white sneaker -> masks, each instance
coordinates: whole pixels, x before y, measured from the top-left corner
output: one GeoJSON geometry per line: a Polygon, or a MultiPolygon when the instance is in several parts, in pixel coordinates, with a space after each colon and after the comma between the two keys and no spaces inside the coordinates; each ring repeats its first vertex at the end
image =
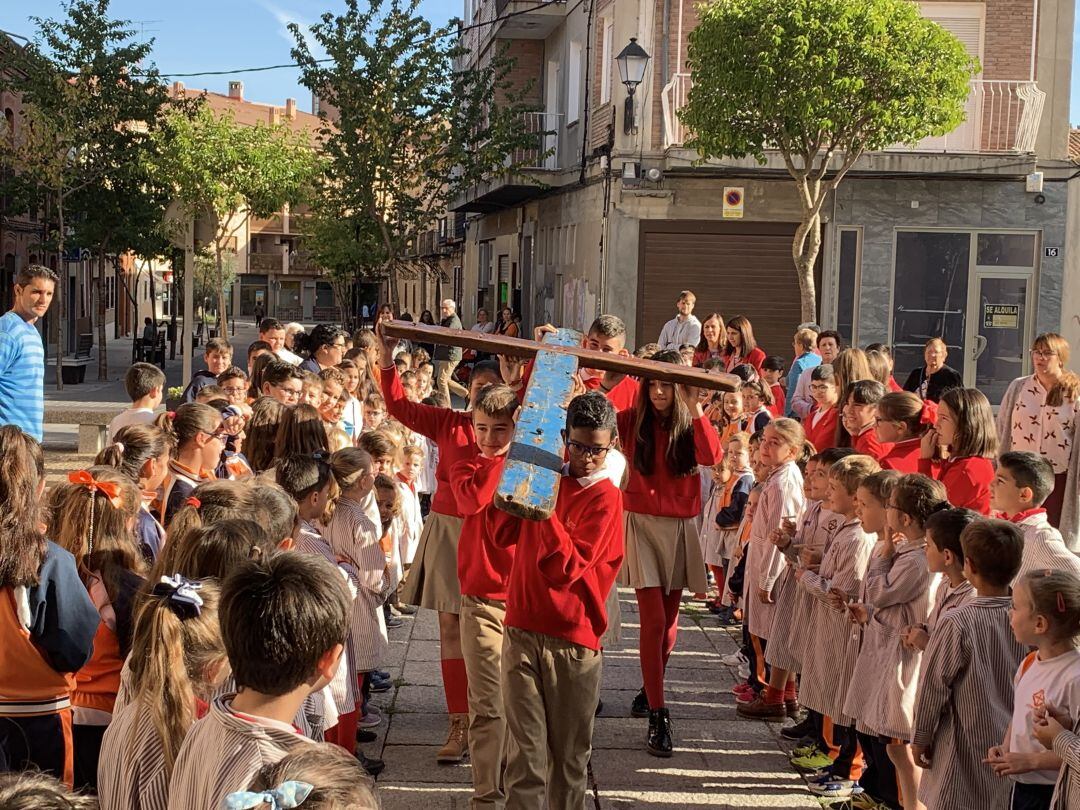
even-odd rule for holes
{"type": "Polygon", "coordinates": [[[740,651],[736,651],[736,652],[726,655],[721,656],[722,663],[728,666],[737,666],[748,665],[748,658],[740,651]]]}
{"type": "Polygon", "coordinates": [[[748,680],[750,672],[748,662],[743,662],[738,665],[737,671],[738,677],[742,680],[748,680]]]}

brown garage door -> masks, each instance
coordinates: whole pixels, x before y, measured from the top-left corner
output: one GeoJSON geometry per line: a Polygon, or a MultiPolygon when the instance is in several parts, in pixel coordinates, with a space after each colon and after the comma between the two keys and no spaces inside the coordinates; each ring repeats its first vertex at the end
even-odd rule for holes
{"type": "MultiPolygon", "coordinates": [[[[801,320],[799,286],[791,256],[795,223],[738,223],[707,221],[645,221],[640,222],[637,345],[657,340],[663,324],[674,316],[678,292],[687,288],[697,293],[696,315],[703,319],[714,310],[720,312],[726,320],[742,314],[751,320],[758,344],[767,354],[790,355],[792,334],[801,320]]],[[[820,296],[820,258],[815,272],[820,296]]]]}

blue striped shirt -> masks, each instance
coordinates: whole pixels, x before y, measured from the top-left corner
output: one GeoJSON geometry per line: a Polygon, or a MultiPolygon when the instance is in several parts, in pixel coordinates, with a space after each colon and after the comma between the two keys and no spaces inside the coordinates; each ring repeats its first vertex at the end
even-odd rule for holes
{"type": "Polygon", "coordinates": [[[44,392],[43,388],[45,355],[42,339],[36,328],[13,311],[9,311],[0,318],[0,425],[13,424],[40,442],[43,437],[44,392]]]}

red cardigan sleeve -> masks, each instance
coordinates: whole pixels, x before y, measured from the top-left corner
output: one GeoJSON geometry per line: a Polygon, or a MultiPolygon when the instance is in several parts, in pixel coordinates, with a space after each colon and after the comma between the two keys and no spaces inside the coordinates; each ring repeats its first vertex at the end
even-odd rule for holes
{"type": "Polygon", "coordinates": [[[557,587],[565,587],[579,580],[603,558],[614,532],[621,531],[622,520],[620,492],[612,487],[600,497],[594,498],[590,508],[583,510],[584,519],[575,526],[568,528],[555,512],[549,520],[537,523],[538,553],[537,563],[539,571],[544,578],[557,587]]]}
{"type": "Polygon", "coordinates": [[[704,415],[692,421],[695,443],[695,458],[698,465],[705,466],[713,466],[721,461],[723,452],[718,433],[706,415],[704,415]]]}
{"type": "Polygon", "coordinates": [[[761,348],[757,347],[745,358],[745,362],[753,366],[760,375],[761,372],[761,366],[766,358],[765,352],[761,348]]]}
{"type": "Polygon", "coordinates": [[[411,402],[406,398],[396,367],[380,368],[382,389],[389,415],[409,428],[433,441],[437,441],[451,411],[443,408],[411,402]]]}
{"type": "Polygon", "coordinates": [[[472,458],[459,461],[452,466],[450,472],[450,482],[460,513],[463,517],[476,514],[492,504],[503,467],[505,456],[490,458],[478,454],[472,458]]]}

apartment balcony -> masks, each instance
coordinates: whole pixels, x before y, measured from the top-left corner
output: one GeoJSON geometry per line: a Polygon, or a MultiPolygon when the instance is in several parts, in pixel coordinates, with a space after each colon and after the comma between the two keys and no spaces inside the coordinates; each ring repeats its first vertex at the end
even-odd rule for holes
{"type": "Polygon", "coordinates": [[[568,4],[563,0],[495,0],[496,17],[504,17],[510,14],[516,15],[501,21],[493,34],[499,38],[520,39],[545,39],[566,19],[568,4]]]}
{"type": "Polygon", "coordinates": [[[285,267],[284,258],[282,252],[268,253],[248,252],[248,271],[254,273],[275,273],[279,274],[285,271],[285,267]]]}
{"type": "MultiPolygon", "coordinates": [[[[966,119],[960,126],[944,136],[925,139],[914,146],[896,145],[886,151],[893,152],[971,154],[1022,154],[1033,153],[1046,94],[1032,81],[978,79],[972,81],[966,108],[966,119]]],[[[665,148],[681,148],[690,138],[690,133],[678,117],[678,111],[686,105],[693,78],[690,73],[677,73],[662,91],[665,148]]]]}
{"type": "Polygon", "coordinates": [[[526,112],[523,116],[522,124],[529,143],[511,154],[507,160],[507,167],[515,166],[514,171],[507,171],[472,189],[451,207],[457,213],[467,212],[490,213],[520,204],[539,195],[547,185],[542,178],[544,172],[553,174],[559,170],[559,147],[560,133],[564,125],[562,113],[526,112]]]}
{"type": "Polygon", "coordinates": [[[279,212],[265,218],[251,216],[249,223],[249,230],[253,233],[263,233],[282,234],[286,233],[284,215],[279,212]]]}

